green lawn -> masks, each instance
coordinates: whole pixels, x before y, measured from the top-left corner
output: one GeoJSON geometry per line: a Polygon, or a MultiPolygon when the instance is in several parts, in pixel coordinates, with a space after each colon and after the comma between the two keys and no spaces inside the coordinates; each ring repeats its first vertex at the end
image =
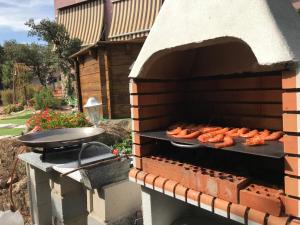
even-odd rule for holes
{"type": "Polygon", "coordinates": [[[3,119],[0,119],[0,124],[9,124],[24,125],[29,118],[30,118],[32,114],[30,113],[27,114],[18,116],[16,116],[12,117],[3,119]]]}
{"type": "MultiPolygon", "coordinates": [[[[31,111],[27,111],[20,114],[18,115],[14,115],[10,117],[2,119],[0,119],[0,124],[10,124],[21,125],[25,125],[26,121],[31,117],[32,113],[31,111]]],[[[0,136],[12,135],[13,136],[20,135],[23,130],[22,128],[0,128],[0,136]]]]}
{"type": "Polygon", "coordinates": [[[22,128],[0,128],[0,136],[4,136],[9,135],[16,136],[21,134],[23,130],[22,128]]]}
{"type": "Polygon", "coordinates": [[[26,111],[19,115],[15,115],[2,119],[0,119],[0,124],[8,124],[13,123],[11,124],[21,125],[25,124],[27,120],[31,117],[32,113],[32,111],[26,111]]]}

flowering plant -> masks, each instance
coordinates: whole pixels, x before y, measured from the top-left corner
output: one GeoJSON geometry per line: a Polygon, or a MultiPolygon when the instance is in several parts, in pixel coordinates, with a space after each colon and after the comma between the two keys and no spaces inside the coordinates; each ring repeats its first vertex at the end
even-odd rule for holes
{"type": "Polygon", "coordinates": [[[84,127],[92,126],[92,124],[86,119],[84,114],[82,113],[65,113],[50,111],[47,109],[44,111],[42,111],[33,115],[26,123],[26,125],[30,131],[36,132],[37,131],[49,129],[63,128],[67,128],[84,127]]]}
{"type": "Polygon", "coordinates": [[[113,152],[111,153],[116,154],[118,155],[119,153],[130,154],[132,153],[132,139],[131,135],[130,135],[126,137],[119,143],[115,143],[117,144],[113,145],[113,152]]]}

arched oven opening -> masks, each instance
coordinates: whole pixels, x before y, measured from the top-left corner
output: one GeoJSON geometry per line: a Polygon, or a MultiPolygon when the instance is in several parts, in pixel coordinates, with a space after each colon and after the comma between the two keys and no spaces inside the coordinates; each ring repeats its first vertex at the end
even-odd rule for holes
{"type": "Polygon", "coordinates": [[[260,133],[267,129],[270,133],[283,130],[282,79],[287,69],[286,63],[266,66],[259,65],[255,56],[250,47],[244,42],[238,39],[226,37],[208,41],[203,43],[199,46],[192,44],[155,53],[144,66],[139,77],[131,80],[131,98],[133,125],[135,167],[148,174],[154,174],[175,181],[187,188],[211,195],[233,203],[240,203],[240,191],[250,184],[257,184],[263,187],[272,187],[276,193],[281,193],[284,187],[284,156],[283,143],[278,140],[266,141],[262,145],[252,146],[246,146],[246,138],[234,138],[234,146],[218,148],[212,143],[202,143],[196,138],[178,138],[166,133],[170,126],[176,124],[218,126],[229,129],[240,128],[257,129],[260,133]],[[210,187],[207,180],[205,188],[197,182],[208,177],[233,182],[231,193],[227,194],[210,187]]]}

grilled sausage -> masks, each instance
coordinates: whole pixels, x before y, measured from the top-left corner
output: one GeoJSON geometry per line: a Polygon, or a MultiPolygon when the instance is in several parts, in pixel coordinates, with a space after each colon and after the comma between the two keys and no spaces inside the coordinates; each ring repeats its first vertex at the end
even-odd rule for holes
{"type": "Polygon", "coordinates": [[[259,134],[258,130],[253,130],[249,132],[244,134],[241,134],[240,137],[249,138],[251,138],[259,134]]]}
{"type": "Polygon", "coordinates": [[[225,140],[221,143],[215,144],[216,149],[217,148],[220,148],[229,147],[234,145],[234,141],[232,137],[228,136],[225,136],[224,139],[225,140]]]}
{"type": "Polygon", "coordinates": [[[224,134],[219,134],[215,135],[215,136],[208,139],[208,142],[213,143],[222,142],[224,139],[224,134]]]}
{"type": "Polygon", "coordinates": [[[282,131],[276,131],[278,132],[274,132],[268,136],[263,139],[266,141],[272,141],[280,139],[284,134],[282,131]]]}

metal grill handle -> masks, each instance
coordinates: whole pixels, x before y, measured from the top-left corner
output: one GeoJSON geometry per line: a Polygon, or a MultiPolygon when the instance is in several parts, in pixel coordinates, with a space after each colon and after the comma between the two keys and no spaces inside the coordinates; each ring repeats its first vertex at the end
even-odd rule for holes
{"type": "Polygon", "coordinates": [[[171,144],[176,147],[183,148],[193,149],[203,147],[203,145],[201,144],[184,144],[173,141],[170,141],[171,144]]]}
{"type": "Polygon", "coordinates": [[[82,154],[84,150],[85,150],[92,146],[96,146],[101,147],[96,149],[99,151],[101,151],[102,154],[111,153],[112,149],[108,146],[102,143],[98,142],[88,142],[90,143],[85,143],[83,144],[81,149],[78,155],[78,163],[80,168],[82,166],[81,161],[82,154]]]}

